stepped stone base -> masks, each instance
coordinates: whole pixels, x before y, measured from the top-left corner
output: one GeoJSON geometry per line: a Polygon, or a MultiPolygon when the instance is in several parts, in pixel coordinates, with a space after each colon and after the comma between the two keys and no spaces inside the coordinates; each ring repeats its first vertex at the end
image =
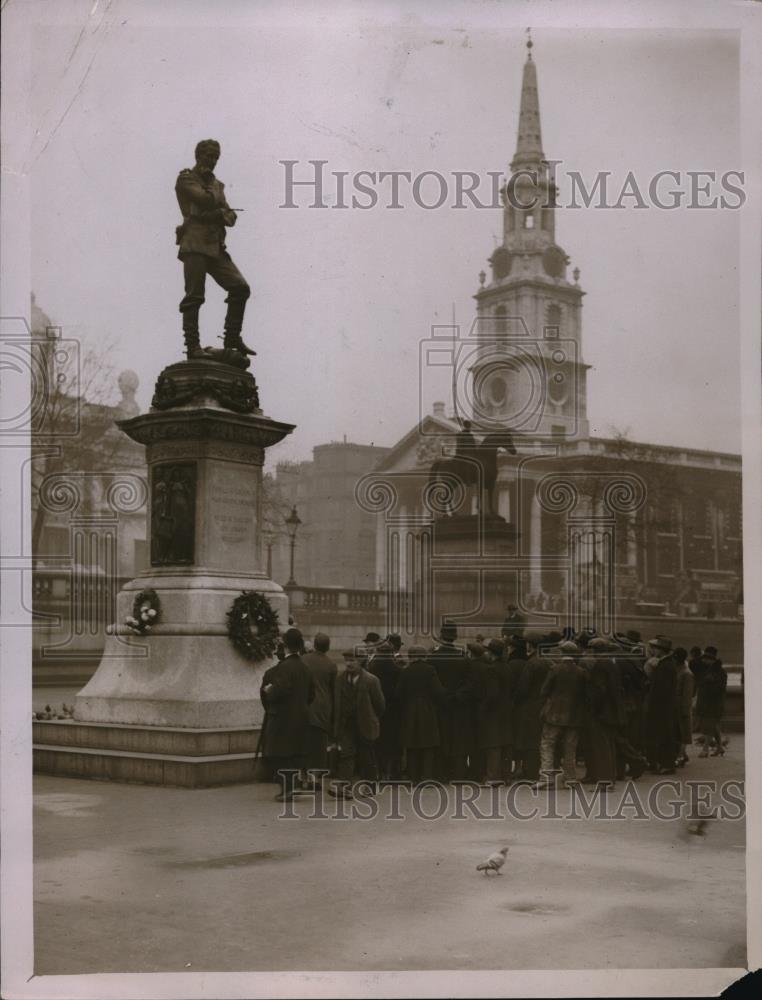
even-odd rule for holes
{"type": "Polygon", "coordinates": [[[33,721],[33,763],[35,772],[64,776],[177,787],[198,788],[267,780],[266,767],[256,753],[260,730],[251,728],[213,729],[198,729],[101,723],[87,723],[65,720],[33,721]]]}

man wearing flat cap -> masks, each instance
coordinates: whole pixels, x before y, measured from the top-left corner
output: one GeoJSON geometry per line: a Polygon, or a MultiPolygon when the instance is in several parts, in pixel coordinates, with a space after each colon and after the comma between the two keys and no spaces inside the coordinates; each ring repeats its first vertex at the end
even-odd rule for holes
{"type": "Polygon", "coordinates": [[[576,755],[578,736],[584,717],[586,672],[577,664],[581,649],[572,641],[568,640],[560,643],[558,648],[559,658],[555,660],[543,684],[541,695],[543,699],[542,716],[543,724],[541,740],[541,772],[544,778],[539,784],[544,787],[551,785],[547,774],[554,769],[556,749],[561,745],[563,780],[567,787],[576,780],[576,755]]]}

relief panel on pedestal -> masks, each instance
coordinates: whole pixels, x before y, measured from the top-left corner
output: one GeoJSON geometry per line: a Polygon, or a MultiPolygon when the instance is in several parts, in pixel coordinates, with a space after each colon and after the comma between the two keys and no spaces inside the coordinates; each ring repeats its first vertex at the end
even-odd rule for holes
{"type": "Polygon", "coordinates": [[[193,565],[195,556],[195,512],[197,467],[195,462],[156,464],[152,470],[151,497],[151,566],[184,565],[193,565]]]}

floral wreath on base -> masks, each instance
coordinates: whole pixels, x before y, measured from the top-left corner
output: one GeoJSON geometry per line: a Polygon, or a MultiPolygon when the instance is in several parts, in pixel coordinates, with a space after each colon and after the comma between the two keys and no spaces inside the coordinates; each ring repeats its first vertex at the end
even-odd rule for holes
{"type": "Polygon", "coordinates": [[[237,650],[249,660],[258,661],[272,657],[276,650],[279,633],[278,615],[265,596],[253,591],[244,591],[234,601],[231,610],[227,612],[229,638],[237,650]]]}
{"type": "Polygon", "coordinates": [[[137,634],[146,634],[159,619],[161,609],[160,600],[155,590],[149,589],[138,592],[133,603],[132,615],[125,620],[125,624],[137,634]]]}

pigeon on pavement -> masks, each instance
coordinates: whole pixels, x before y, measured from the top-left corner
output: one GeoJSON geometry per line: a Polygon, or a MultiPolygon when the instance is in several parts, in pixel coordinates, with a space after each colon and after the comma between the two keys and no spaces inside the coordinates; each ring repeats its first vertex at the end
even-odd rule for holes
{"type": "Polygon", "coordinates": [[[493,853],[483,862],[476,866],[476,871],[482,871],[487,875],[491,870],[500,875],[501,869],[505,862],[508,849],[506,846],[493,853]]]}

